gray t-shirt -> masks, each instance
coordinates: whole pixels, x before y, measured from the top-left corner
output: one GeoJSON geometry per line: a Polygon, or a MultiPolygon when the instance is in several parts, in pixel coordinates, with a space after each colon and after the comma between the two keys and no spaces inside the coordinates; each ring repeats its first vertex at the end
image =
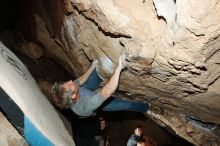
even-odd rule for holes
{"type": "MultiPolygon", "coordinates": [[[[71,106],[71,110],[78,115],[83,117],[87,117],[94,116],[96,114],[95,110],[105,101],[104,97],[99,94],[101,93],[98,93],[91,91],[86,88],[82,87],[79,88],[80,99],[75,103],[71,106]]],[[[78,79],[74,81],[75,83],[79,84],[79,80],[78,79]]]]}

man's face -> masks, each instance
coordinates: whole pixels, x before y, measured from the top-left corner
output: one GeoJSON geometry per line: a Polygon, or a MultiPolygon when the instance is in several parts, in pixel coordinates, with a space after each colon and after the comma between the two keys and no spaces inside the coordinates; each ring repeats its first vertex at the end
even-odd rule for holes
{"type": "Polygon", "coordinates": [[[143,129],[141,128],[136,128],[135,131],[135,135],[140,136],[143,134],[143,129]]]}
{"type": "Polygon", "coordinates": [[[68,81],[63,84],[63,88],[65,88],[65,90],[69,91],[67,90],[71,91],[72,95],[71,96],[72,100],[76,99],[79,95],[78,92],[79,94],[79,85],[75,83],[71,80],[69,81],[68,81]]]}

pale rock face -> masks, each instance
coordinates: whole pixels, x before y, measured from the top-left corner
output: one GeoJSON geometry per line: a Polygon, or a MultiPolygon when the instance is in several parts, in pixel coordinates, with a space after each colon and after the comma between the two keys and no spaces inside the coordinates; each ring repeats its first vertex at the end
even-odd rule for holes
{"type": "Polygon", "coordinates": [[[165,18],[168,24],[172,24],[175,23],[176,11],[176,6],[174,0],[169,0],[165,1],[161,0],[154,0],[155,7],[157,11],[158,16],[161,16],[165,18]]]}
{"type": "MultiPolygon", "coordinates": [[[[197,145],[220,145],[218,129],[220,124],[220,110],[219,106],[220,100],[219,78],[220,74],[219,58],[220,38],[220,0],[210,0],[208,1],[200,0],[195,1],[189,0],[85,0],[72,0],[73,12],[66,15],[61,13],[54,13],[54,18],[58,17],[63,17],[59,32],[51,38],[51,33],[56,31],[51,26],[49,22],[54,19],[49,16],[46,21],[35,15],[35,21],[39,24],[37,30],[37,38],[44,46],[47,53],[61,61],[69,71],[74,71],[77,76],[86,70],[93,59],[99,59],[98,68],[100,75],[107,80],[117,65],[120,54],[126,54],[126,70],[122,73],[119,88],[121,90],[139,96],[133,97],[126,97],[133,100],[149,101],[153,99],[152,104],[154,108],[150,114],[157,122],[174,130],[176,134],[197,145]],[[163,112],[156,113],[163,108],[163,112]],[[45,26],[49,27],[48,31],[45,26]]],[[[57,7],[59,12],[61,8],[57,7]]]]}
{"type": "Polygon", "coordinates": [[[17,131],[13,126],[0,111],[0,133],[1,131],[0,137],[1,141],[0,139],[0,145],[5,146],[28,146],[28,145],[25,140],[17,131]]]}
{"type": "Polygon", "coordinates": [[[91,0],[71,0],[73,4],[77,6],[80,10],[84,11],[88,10],[91,6],[92,4],[91,0]]]}

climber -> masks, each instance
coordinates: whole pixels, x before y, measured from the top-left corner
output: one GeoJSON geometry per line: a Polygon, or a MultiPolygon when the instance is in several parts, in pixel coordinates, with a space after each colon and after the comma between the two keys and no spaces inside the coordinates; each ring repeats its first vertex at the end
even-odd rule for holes
{"type": "Polygon", "coordinates": [[[95,116],[99,108],[103,111],[119,111],[123,110],[141,112],[146,112],[149,108],[149,104],[144,103],[132,102],[112,97],[113,92],[115,91],[118,85],[121,71],[125,68],[124,63],[123,65],[121,57],[119,57],[119,62],[117,67],[113,74],[109,80],[102,88],[100,91],[96,91],[96,90],[101,82],[101,79],[96,71],[96,67],[99,60],[94,60],[89,68],[82,76],[77,79],[73,81],[71,80],[66,82],[60,83],[56,83],[52,86],[51,91],[51,100],[54,105],[62,109],[70,108],[74,113],[80,117],[90,117],[95,116]]]}

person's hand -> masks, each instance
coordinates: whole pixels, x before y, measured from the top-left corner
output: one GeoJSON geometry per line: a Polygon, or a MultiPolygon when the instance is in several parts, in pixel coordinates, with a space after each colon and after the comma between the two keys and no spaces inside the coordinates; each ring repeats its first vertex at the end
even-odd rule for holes
{"type": "Polygon", "coordinates": [[[125,60],[125,56],[121,55],[119,58],[119,62],[118,66],[122,71],[125,67],[125,66],[123,62],[125,60]]]}
{"type": "Polygon", "coordinates": [[[91,67],[95,69],[98,63],[98,60],[96,59],[94,60],[93,61],[91,65],[91,67]]]}

